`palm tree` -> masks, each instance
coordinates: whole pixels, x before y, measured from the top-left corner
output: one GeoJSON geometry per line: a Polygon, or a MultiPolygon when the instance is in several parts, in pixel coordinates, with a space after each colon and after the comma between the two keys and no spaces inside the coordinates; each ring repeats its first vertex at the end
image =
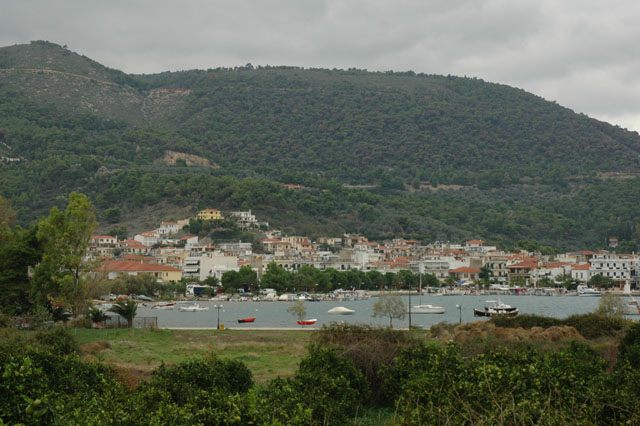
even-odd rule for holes
{"type": "Polygon", "coordinates": [[[87,317],[91,318],[92,322],[95,323],[100,323],[105,321],[108,319],[108,315],[101,310],[97,308],[93,307],[90,307],[87,313],[87,317]]]}
{"type": "Polygon", "coordinates": [[[137,308],[137,303],[133,300],[129,300],[125,301],[119,301],[113,306],[108,310],[115,313],[126,319],[128,324],[128,328],[132,328],[133,322],[134,317],[135,319],[137,308]]]}

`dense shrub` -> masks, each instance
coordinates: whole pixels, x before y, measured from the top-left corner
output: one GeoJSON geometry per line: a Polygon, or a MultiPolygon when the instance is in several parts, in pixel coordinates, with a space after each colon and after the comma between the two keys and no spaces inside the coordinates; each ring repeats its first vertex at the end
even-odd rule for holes
{"type": "Polygon", "coordinates": [[[259,386],[255,394],[256,404],[260,412],[260,419],[262,424],[279,425],[307,425],[312,424],[312,409],[308,407],[308,401],[305,393],[300,393],[299,386],[290,378],[284,379],[279,377],[270,381],[263,385],[259,386]]]}
{"type": "Polygon", "coordinates": [[[309,348],[309,354],[302,360],[293,380],[293,386],[303,400],[305,407],[311,408],[313,422],[317,424],[346,424],[352,421],[358,410],[369,397],[369,389],[364,375],[356,368],[351,360],[340,356],[340,347],[329,347],[312,344],[309,348]]]}
{"type": "MultiPolygon", "coordinates": [[[[399,371],[408,379],[400,384],[403,390],[396,406],[402,422],[408,424],[590,424],[607,422],[603,414],[609,406],[601,391],[606,384],[605,361],[584,344],[573,342],[568,350],[548,353],[542,353],[531,350],[502,350],[464,360],[456,352],[454,346],[427,349],[426,356],[421,357],[419,353],[407,353],[403,360],[395,366],[399,371]],[[415,361],[410,358],[417,356],[420,360],[415,361]]],[[[618,418],[625,417],[619,412],[618,418]]]]}
{"type": "Polygon", "coordinates": [[[564,325],[571,326],[577,329],[578,332],[587,339],[592,339],[602,337],[615,336],[628,325],[628,322],[622,318],[607,316],[595,313],[589,313],[587,314],[581,314],[573,315],[564,320],[564,325]]]}
{"type": "Polygon", "coordinates": [[[520,327],[524,328],[541,327],[545,328],[562,325],[574,327],[582,336],[588,339],[611,336],[615,336],[619,332],[627,326],[628,322],[621,318],[603,315],[595,313],[573,315],[565,319],[559,319],[535,315],[521,315],[514,317],[494,317],[490,320],[498,327],[513,328],[520,327]]]}
{"type": "Polygon", "coordinates": [[[337,345],[341,347],[340,356],[351,360],[357,369],[363,373],[368,383],[373,402],[384,402],[384,397],[382,393],[382,377],[380,373],[383,368],[391,363],[403,348],[410,347],[418,345],[417,339],[409,332],[402,330],[396,330],[385,327],[374,327],[367,325],[358,325],[334,323],[328,326],[324,326],[313,335],[312,339],[319,344],[325,346],[337,345]]]}
{"type": "MultiPolygon", "coordinates": [[[[100,364],[83,362],[75,355],[62,355],[53,351],[49,348],[26,346],[16,340],[2,345],[0,351],[0,419],[9,424],[23,423],[30,424],[80,424],[84,422],[66,421],[79,416],[87,420],[85,414],[93,411],[94,418],[98,412],[120,413],[116,406],[123,403],[122,397],[124,394],[108,368],[100,364]]],[[[106,422],[106,414],[99,420],[106,422]]]]}
{"type": "Polygon", "coordinates": [[[640,369],[640,324],[634,324],[627,332],[623,339],[621,341],[619,348],[619,361],[623,363],[626,362],[633,368],[640,369]]]}
{"type": "Polygon", "coordinates": [[[48,330],[41,330],[36,333],[34,337],[35,342],[50,347],[53,352],[62,355],[74,354],[79,353],[79,345],[75,337],[68,332],[64,327],[55,327],[48,330]]]}
{"type": "Polygon", "coordinates": [[[491,317],[490,321],[494,323],[496,327],[513,328],[519,327],[527,329],[534,327],[539,327],[546,328],[563,325],[563,320],[555,318],[529,314],[523,314],[511,317],[505,316],[497,316],[491,317]]]}
{"type": "Polygon", "coordinates": [[[202,391],[210,392],[220,390],[231,394],[247,392],[253,385],[253,377],[245,364],[237,360],[223,360],[211,355],[204,357],[195,357],[173,366],[162,365],[154,371],[148,386],[166,391],[170,397],[171,401],[181,405],[190,401],[195,393],[202,391]]]}

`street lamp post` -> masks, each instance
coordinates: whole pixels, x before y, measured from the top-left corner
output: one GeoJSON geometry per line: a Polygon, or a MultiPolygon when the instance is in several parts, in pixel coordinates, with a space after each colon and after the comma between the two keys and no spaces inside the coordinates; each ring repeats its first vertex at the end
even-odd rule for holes
{"type": "Polygon", "coordinates": [[[223,307],[223,305],[219,305],[215,304],[213,308],[217,310],[217,330],[220,330],[220,309],[224,308],[223,307]]]}
{"type": "Polygon", "coordinates": [[[456,304],[456,306],[459,310],[459,322],[461,325],[462,321],[461,314],[461,308],[462,310],[461,304],[456,304]]]}

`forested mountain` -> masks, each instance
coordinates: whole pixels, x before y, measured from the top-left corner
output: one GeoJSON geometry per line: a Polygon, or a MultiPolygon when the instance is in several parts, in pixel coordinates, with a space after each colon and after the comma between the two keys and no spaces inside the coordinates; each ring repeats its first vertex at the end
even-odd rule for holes
{"type": "Polygon", "coordinates": [[[122,221],[139,213],[143,206],[171,205],[185,207],[250,208],[275,225],[304,234],[363,232],[373,237],[404,235],[428,239],[452,239],[478,237],[506,245],[525,238],[564,248],[600,247],[610,235],[626,241],[626,248],[635,249],[640,231],[635,205],[640,181],[640,137],[636,134],[584,116],[521,90],[472,78],[404,73],[247,66],[233,69],[198,70],[150,75],[129,75],[106,67],[50,42],[0,48],[0,158],[0,195],[11,199],[24,223],[42,214],[73,190],[85,192],[102,212],[119,207],[122,221]],[[295,191],[281,187],[281,183],[300,184],[308,189],[295,191]]]}

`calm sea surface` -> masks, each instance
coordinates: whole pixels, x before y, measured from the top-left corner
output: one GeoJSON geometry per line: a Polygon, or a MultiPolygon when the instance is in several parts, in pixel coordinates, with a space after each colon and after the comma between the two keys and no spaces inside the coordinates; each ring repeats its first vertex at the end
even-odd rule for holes
{"type": "MultiPolygon", "coordinates": [[[[213,307],[220,302],[199,301],[200,306],[209,307],[209,311],[193,312],[183,312],[176,310],[159,310],[143,307],[138,308],[138,316],[157,317],[159,328],[216,328],[219,313],[220,324],[228,328],[302,328],[296,322],[297,318],[285,311],[293,302],[222,302],[223,308],[218,311],[213,307]],[[241,324],[236,320],[248,317],[256,317],[255,323],[241,324]]],[[[389,318],[373,318],[373,305],[378,298],[373,297],[367,300],[343,301],[306,302],[307,318],[317,318],[316,324],[307,328],[317,327],[334,322],[356,323],[374,325],[389,325],[389,318]],[[337,306],[343,306],[356,311],[351,315],[329,315],[326,311],[337,306]]],[[[500,296],[502,302],[517,307],[521,313],[534,314],[562,318],[575,314],[593,312],[599,305],[600,297],[554,296],[500,296]]],[[[459,323],[461,314],[463,322],[471,322],[484,319],[473,316],[473,307],[482,308],[487,305],[487,301],[497,296],[422,296],[422,303],[446,307],[446,313],[439,315],[412,314],[412,325],[417,326],[421,325],[427,328],[439,322],[459,323]],[[460,311],[455,305],[461,305],[460,311]]],[[[404,320],[393,320],[394,328],[407,328],[409,323],[408,314],[404,320]]],[[[412,296],[411,304],[416,305],[421,301],[418,296],[412,296]]],[[[403,296],[404,301],[408,306],[408,296],[403,296]]]]}

